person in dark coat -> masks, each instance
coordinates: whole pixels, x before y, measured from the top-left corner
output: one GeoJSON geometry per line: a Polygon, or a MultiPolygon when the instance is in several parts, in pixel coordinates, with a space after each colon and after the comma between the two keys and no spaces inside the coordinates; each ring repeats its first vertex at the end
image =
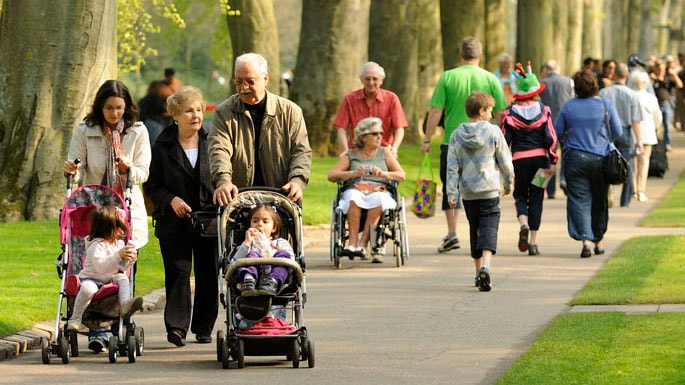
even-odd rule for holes
{"type": "Polygon", "coordinates": [[[194,229],[190,219],[191,214],[211,206],[213,190],[210,179],[207,140],[208,132],[202,126],[205,103],[201,92],[193,87],[182,87],[167,99],[168,109],[175,122],[162,132],[153,146],[149,180],[144,185],[145,192],[154,203],[155,234],[159,240],[165,271],[166,303],[164,317],[168,341],[178,346],[184,346],[189,326],[198,343],[211,343],[211,335],[218,312],[217,253],[216,238],[203,237],[194,229]],[[194,310],[191,306],[191,292],[190,283],[191,261],[195,276],[194,310]]]}

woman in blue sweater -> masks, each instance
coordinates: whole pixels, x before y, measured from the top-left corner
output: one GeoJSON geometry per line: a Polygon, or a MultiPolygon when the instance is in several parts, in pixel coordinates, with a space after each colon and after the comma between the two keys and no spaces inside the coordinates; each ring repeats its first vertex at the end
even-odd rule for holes
{"type": "Polygon", "coordinates": [[[564,104],[554,124],[555,130],[563,149],[564,169],[567,186],[567,218],[569,235],[574,239],[583,242],[580,258],[589,258],[592,254],[590,246],[594,242],[594,254],[603,254],[602,241],[608,225],[608,194],[609,184],[603,177],[603,159],[610,151],[609,130],[612,138],[619,138],[623,132],[618,114],[614,105],[610,100],[598,97],[599,86],[596,77],[592,71],[582,69],[573,76],[576,97],[564,104]]]}

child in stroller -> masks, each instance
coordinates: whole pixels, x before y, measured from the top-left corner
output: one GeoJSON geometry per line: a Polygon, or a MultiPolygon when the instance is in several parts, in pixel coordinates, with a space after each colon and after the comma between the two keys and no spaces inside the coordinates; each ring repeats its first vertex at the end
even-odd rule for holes
{"type": "Polygon", "coordinates": [[[237,196],[224,209],[219,222],[219,249],[222,256],[222,278],[225,282],[226,295],[221,291],[220,300],[226,311],[226,330],[217,330],[217,360],[222,362],[222,368],[229,368],[229,362],[236,361],[238,368],[244,368],[246,356],[284,356],[297,368],[301,360],[307,360],[309,368],[314,366],[314,348],[303,322],[303,309],[306,301],[305,264],[302,246],[303,233],[301,208],[284,194],[283,190],[265,187],[242,187],[237,196]]]}
{"type": "MultiPolygon", "coordinates": [[[[285,258],[294,259],[293,249],[288,240],[281,236],[282,222],[274,207],[262,203],[253,208],[248,215],[250,226],[246,231],[244,241],[237,249],[232,259],[236,261],[241,258],[285,258]]],[[[260,275],[257,266],[246,266],[239,269],[242,285],[242,296],[269,295],[274,296],[286,280],[290,272],[288,268],[281,266],[262,265],[261,270],[264,276],[258,288],[255,290],[256,280],[260,275]]]]}
{"type": "Polygon", "coordinates": [[[104,206],[96,208],[92,218],[90,234],[86,239],[86,257],[84,266],[79,275],[81,283],[78,293],[75,299],[72,315],[67,330],[74,331],[83,331],[82,317],[85,310],[98,290],[105,284],[115,281],[118,285],[118,297],[121,308],[121,316],[127,318],[142,308],[143,298],[139,296],[130,299],[131,294],[129,279],[125,272],[134,264],[137,258],[135,246],[131,244],[125,245],[121,238],[127,233],[127,227],[124,219],[115,206],[104,206]]]}

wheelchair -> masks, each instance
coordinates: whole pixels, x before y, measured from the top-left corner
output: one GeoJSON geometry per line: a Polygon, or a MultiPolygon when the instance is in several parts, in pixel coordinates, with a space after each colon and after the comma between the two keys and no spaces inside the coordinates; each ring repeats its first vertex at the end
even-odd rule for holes
{"type": "MultiPolygon", "coordinates": [[[[409,257],[409,243],[406,225],[405,199],[397,191],[398,182],[394,181],[387,185],[388,189],[397,204],[395,209],[383,211],[377,225],[370,228],[370,244],[372,248],[385,248],[387,242],[391,241],[392,251],[398,268],[405,264],[409,257]]],[[[335,267],[339,269],[342,267],[343,251],[349,237],[349,229],[347,221],[347,215],[337,211],[336,208],[343,192],[343,182],[338,180],[336,197],[332,200],[331,211],[330,257],[335,267]]],[[[360,233],[366,219],[366,210],[362,210],[362,215],[360,223],[360,233]]],[[[351,261],[356,255],[346,255],[351,261]]]]}

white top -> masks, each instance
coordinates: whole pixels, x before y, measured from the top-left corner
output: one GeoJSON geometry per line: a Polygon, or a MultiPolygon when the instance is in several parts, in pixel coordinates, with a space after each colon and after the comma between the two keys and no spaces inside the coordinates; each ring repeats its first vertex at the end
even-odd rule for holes
{"type": "Polygon", "coordinates": [[[194,169],[198,158],[199,150],[198,148],[193,148],[195,149],[190,149],[184,150],[186,156],[191,164],[194,169]]]}

